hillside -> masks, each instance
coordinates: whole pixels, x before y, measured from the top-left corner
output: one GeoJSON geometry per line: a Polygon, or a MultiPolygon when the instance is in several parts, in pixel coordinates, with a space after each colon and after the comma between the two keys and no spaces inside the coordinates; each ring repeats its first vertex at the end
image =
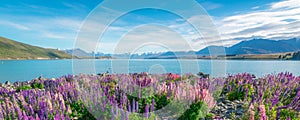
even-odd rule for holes
{"type": "Polygon", "coordinates": [[[92,53],[88,53],[85,51],[81,49],[77,48],[78,49],[73,49],[63,50],[63,52],[69,54],[69,55],[73,55],[79,57],[92,57],[93,56],[92,53]]]}
{"type": "Polygon", "coordinates": [[[284,40],[274,41],[276,40],[258,39],[252,39],[254,40],[244,41],[243,41],[226,49],[227,54],[269,54],[287,52],[294,52],[299,50],[300,48],[300,46],[295,45],[298,44],[298,40],[296,39],[284,40]]]}
{"type": "MultiPolygon", "coordinates": [[[[214,54],[219,55],[225,54],[223,53],[226,52],[226,48],[222,46],[207,46],[209,47],[205,47],[205,48],[201,50],[196,52],[196,55],[201,55],[199,56],[204,55],[206,55],[204,56],[214,54]],[[215,52],[210,52],[210,51],[214,51],[215,52]]],[[[215,55],[211,55],[213,56],[215,55]]]]}
{"type": "Polygon", "coordinates": [[[216,46],[209,46],[203,49],[196,52],[196,54],[200,56],[203,55],[210,55],[209,52],[210,50],[214,50],[216,52],[214,53],[219,53],[218,50],[222,50],[224,48],[226,52],[227,55],[236,55],[255,54],[270,54],[279,53],[292,52],[299,51],[300,49],[300,40],[295,38],[287,40],[274,40],[262,39],[258,39],[246,40],[238,43],[230,47],[216,46]]]}
{"type": "Polygon", "coordinates": [[[47,49],[30,45],[18,42],[2,37],[0,37],[0,59],[57,59],[72,58],[72,56],[68,54],[62,52],[58,50],[52,49],[47,49]]]}

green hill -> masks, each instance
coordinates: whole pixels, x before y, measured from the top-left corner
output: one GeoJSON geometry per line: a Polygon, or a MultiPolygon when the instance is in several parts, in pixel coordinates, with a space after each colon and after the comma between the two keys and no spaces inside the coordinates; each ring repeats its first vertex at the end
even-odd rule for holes
{"type": "Polygon", "coordinates": [[[72,56],[70,55],[55,49],[47,49],[39,47],[26,44],[18,42],[2,37],[0,37],[0,59],[62,59],[67,58],[65,59],[72,58],[72,56]]]}

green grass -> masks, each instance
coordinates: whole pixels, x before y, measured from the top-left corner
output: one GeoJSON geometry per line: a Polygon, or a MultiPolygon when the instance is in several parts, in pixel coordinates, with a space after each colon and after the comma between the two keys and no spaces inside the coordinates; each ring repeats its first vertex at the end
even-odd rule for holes
{"type": "Polygon", "coordinates": [[[71,55],[65,53],[61,51],[54,49],[47,49],[30,45],[18,42],[2,37],[0,37],[0,59],[37,59],[41,58],[46,59],[54,59],[59,58],[57,59],[62,59],[67,58],[65,59],[71,58],[71,55]]]}

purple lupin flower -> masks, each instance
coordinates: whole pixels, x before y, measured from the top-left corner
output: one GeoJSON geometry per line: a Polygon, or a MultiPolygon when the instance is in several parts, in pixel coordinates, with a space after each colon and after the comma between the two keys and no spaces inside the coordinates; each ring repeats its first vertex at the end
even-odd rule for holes
{"type": "Polygon", "coordinates": [[[106,100],[103,100],[103,105],[101,107],[102,112],[104,112],[106,104],[106,100]]]}
{"type": "Polygon", "coordinates": [[[127,110],[126,113],[125,119],[128,120],[129,120],[129,112],[127,110]]]}
{"type": "Polygon", "coordinates": [[[30,116],[28,116],[28,120],[35,120],[34,117],[30,116]]]}
{"type": "Polygon", "coordinates": [[[245,91],[245,96],[244,100],[247,100],[248,96],[249,88],[248,90],[248,86],[245,91]]]}
{"type": "MultiPolygon", "coordinates": [[[[16,105],[14,105],[17,112],[18,117],[20,120],[23,116],[23,113],[22,113],[20,108],[16,105]]],[[[1,112],[1,111],[0,110],[0,112],[1,112]]]]}
{"type": "Polygon", "coordinates": [[[70,120],[70,117],[68,116],[66,116],[65,120],[70,120]]]}
{"type": "Polygon", "coordinates": [[[115,113],[117,117],[118,115],[118,107],[116,103],[115,108],[115,112],[117,113],[115,113]]]}
{"type": "Polygon", "coordinates": [[[149,105],[147,104],[145,108],[145,117],[148,118],[149,114],[149,105]]]}
{"type": "Polygon", "coordinates": [[[136,102],[136,106],[135,106],[136,108],[136,112],[139,112],[139,104],[137,100],[136,102]]]}
{"type": "Polygon", "coordinates": [[[155,109],[155,101],[153,97],[151,107],[151,111],[152,113],[155,109]]]}
{"type": "Polygon", "coordinates": [[[113,108],[115,107],[112,107],[111,110],[111,120],[114,120],[114,109],[113,108]]]}
{"type": "Polygon", "coordinates": [[[121,120],[124,120],[124,111],[125,110],[121,109],[121,120]]]}
{"type": "Polygon", "coordinates": [[[132,111],[131,105],[129,99],[128,101],[128,106],[127,104],[128,108],[127,111],[129,112],[133,112],[132,111]]]}
{"type": "Polygon", "coordinates": [[[0,105],[0,118],[3,119],[4,119],[3,110],[1,103],[0,105]]]}
{"type": "Polygon", "coordinates": [[[133,99],[132,102],[132,112],[135,112],[136,111],[135,104],[135,99],[133,99]]]}
{"type": "Polygon", "coordinates": [[[279,120],[280,118],[280,109],[277,109],[276,118],[276,120],[279,120]]]}

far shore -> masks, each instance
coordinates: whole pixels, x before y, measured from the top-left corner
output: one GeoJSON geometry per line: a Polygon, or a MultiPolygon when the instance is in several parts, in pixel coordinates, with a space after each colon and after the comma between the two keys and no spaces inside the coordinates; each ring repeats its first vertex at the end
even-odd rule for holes
{"type": "MultiPolygon", "coordinates": [[[[289,61],[298,61],[298,59],[294,60],[290,59],[286,59],[272,58],[250,58],[236,57],[232,58],[234,57],[220,57],[206,58],[200,57],[202,58],[183,58],[185,57],[179,58],[173,58],[163,57],[161,58],[130,58],[132,59],[141,60],[162,59],[181,59],[185,60],[183,59],[190,60],[272,60],[289,61]]],[[[72,60],[72,58],[68,58],[58,59],[48,58],[50,59],[0,59],[2,61],[17,60],[15,61],[20,60],[20,61],[23,60],[72,60]]],[[[104,60],[115,60],[126,59],[124,58],[108,58],[110,59],[106,58],[73,58],[76,59],[87,59],[104,60]]]]}

